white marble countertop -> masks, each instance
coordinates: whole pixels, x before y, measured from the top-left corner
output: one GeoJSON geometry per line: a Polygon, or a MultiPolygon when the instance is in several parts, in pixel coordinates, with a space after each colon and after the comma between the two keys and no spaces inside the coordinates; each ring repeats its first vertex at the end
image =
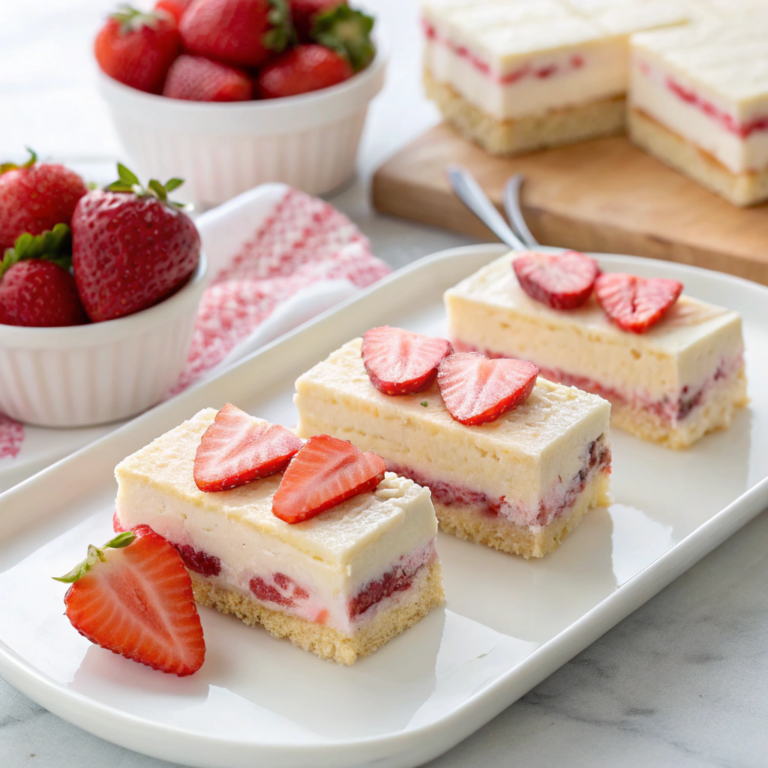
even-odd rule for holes
{"type": "MultiPolygon", "coordinates": [[[[472,765],[485,766],[637,766],[674,765],[682,768],[768,766],[768,642],[768,513],[764,513],[690,571],[466,741],[430,765],[437,768],[472,765]]],[[[120,149],[96,92],[88,45],[103,13],[114,5],[113,0],[24,0],[23,4],[6,0],[0,4],[0,156],[17,155],[26,144],[88,171],[92,179],[108,174],[120,149]]],[[[460,236],[374,215],[367,194],[370,175],[385,157],[438,119],[421,94],[416,0],[368,0],[386,32],[393,51],[386,89],[372,108],[360,156],[360,177],[330,201],[351,216],[373,243],[375,253],[396,267],[428,253],[469,242],[460,236]]],[[[67,768],[76,765],[108,765],[118,768],[159,768],[171,765],[110,744],[83,731],[44,710],[0,679],[0,767],[36,766],[67,768]]]]}

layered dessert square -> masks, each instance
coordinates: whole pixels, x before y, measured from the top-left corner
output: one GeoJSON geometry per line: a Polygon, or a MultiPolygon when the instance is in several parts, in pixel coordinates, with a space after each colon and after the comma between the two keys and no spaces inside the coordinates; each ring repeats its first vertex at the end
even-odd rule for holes
{"type": "Polygon", "coordinates": [[[451,339],[458,350],[480,350],[490,356],[521,358],[535,363],[545,377],[597,394],[611,401],[613,424],[640,437],[674,448],[685,448],[710,431],[729,426],[737,409],[747,404],[741,319],[738,313],[682,295],[659,322],[642,334],[626,332],[610,321],[593,295],[580,307],[562,312],[534,300],[522,289],[511,264],[520,254],[511,253],[493,262],[445,293],[451,339]]]}
{"type": "Polygon", "coordinates": [[[764,12],[741,12],[716,21],[634,35],[632,39],[629,132],[631,140],[640,147],[736,205],[746,206],[768,199],[768,9],[764,12]]]}
{"type": "Polygon", "coordinates": [[[565,536],[576,527],[589,508],[608,503],[611,460],[609,430],[610,404],[601,398],[539,378],[525,402],[491,422],[469,427],[451,417],[435,381],[425,390],[412,394],[388,395],[373,386],[361,356],[361,339],[354,339],[297,379],[295,401],[299,414],[297,433],[303,437],[324,433],[348,440],[362,450],[371,450],[386,460],[388,469],[429,488],[441,528],[456,536],[528,558],[541,557],[557,548],[565,536]]]}
{"type": "Polygon", "coordinates": [[[285,637],[298,646],[321,657],[348,664],[372,652],[420,620],[443,601],[441,569],[435,548],[437,524],[429,490],[389,472],[373,491],[355,496],[311,519],[291,525],[273,515],[272,503],[284,473],[274,474],[230,490],[207,493],[199,490],[193,478],[194,459],[202,438],[218,412],[208,408],[122,461],[115,470],[119,486],[115,523],[124,530],[146,524],[177,548],[192,578],[196,602],[236,616],[248,624],[260,624],[277,637],[285,637]]]}
{"type": "Polygon", "coordinates": [[[426,0],[421,7],[425,34],[424,79],[428,96],[437,103],[447,121],[469,138],[493,154],[506,155],[622,132],[625,122],[625,98],[628,76],[628,37],[631,32],[685,21],[688,15],[678,3],[658,0],[628,0],[619,4],[602,0],[445,0],[426,0]]]}

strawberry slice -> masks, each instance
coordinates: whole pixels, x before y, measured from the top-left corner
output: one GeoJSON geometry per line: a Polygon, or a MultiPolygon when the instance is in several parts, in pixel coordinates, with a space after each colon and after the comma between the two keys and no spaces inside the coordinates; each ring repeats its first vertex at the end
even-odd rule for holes
{"type": "Polygon", "coordinates": [[[562,252],[564,253],[550,254],[532,252],[516,258],[513,262],[513,267],[521,287],[527,295],[539,302],[556,309],[573,309],[585,303],[591,294],[599,271],[598,266],[594,259],[574,251],[562,252]]]}
{"type": "Polygon", "coordinates": [[[227,490],[244,485],[256,479],[269,476],[283,470],[303,445],[302,441],[286,428],[278,425],[255,422],[248,414],[231,404],[226,404],[217,414],[214,421],[205,432],[197,449],[194,464],[194,480],[200,491],[215,492],[227,490]]]}
{"type": "Polygon", "coordinates": [[[656,278],[648,279],[621,273],[600,274],[596,282],[595,290],[597,300],[610,319],[623,330],[639,334],[644,332],[661,320],[664,315],[677,300],[683,289],[683,285],[676,280],[656,278]]]}
{"type": "Polygon", "coordinates": [[[318,435],[310,438],[291,462],[284,474],[280,485],[273,498],[272,512],[275,516],[287,523],[301,523],[329,509],[354,496],[374,490],[384,477],[385,463],[379,456],[371,452],[363,453],[349,442],[326,435],[318,435]]]}
{"type": "Polygon", "coordinates": [[[87,558],[68,574],[55,580],[71,584],[65,596],[66,614],[75,629],[90,641],[106,649],[163,672],[184,676],[194,673],[202,666],[205,656],[205,645],[202,627],[193,596],[191,580],[177,551],[163,538],[146,526],[140,526],[133,532],[122,532],[101,548],[89,546],[87,558]]]}
{"type": "Polygon", "coordinates": [[[362,351],[362,358],[372,384],[385,394],[394,395],[412,394],[428,388],[435,379],[440,362],[453,351],[451,344],[445,340],[415,333],[401,329],[384,326],[371,329],[363,336],[362,351]]]}
{"type": "Polygon", "coordinates": [[[465,425],[474,426],[494,421],[507,412],[525,402],[533,390],[539,370],[535,365],[525,361],[514,359],[489,359],[478,353],[471,352],[452,354],[440,364],[437,379],[441,394],[448,410],[454,419],[465,425]]]}

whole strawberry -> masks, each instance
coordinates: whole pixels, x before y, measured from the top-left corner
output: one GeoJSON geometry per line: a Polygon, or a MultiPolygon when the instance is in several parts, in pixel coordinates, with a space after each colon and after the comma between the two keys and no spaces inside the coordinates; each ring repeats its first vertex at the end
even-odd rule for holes
{"type": "Polygon", "coordinates": [[[134,174],[122,165],[118,165],[120,179],[105,190],[93,191],[80,200],[72,218],[73,250],[72,259],[78,290],[88,316],[95,322],[110,320],[137,312],[153,305],[167,297],[185,282],[197,267],[200,257],[200,237],[192,220],[174,204],[168,201],[167,194],[184,182],[173,178],[163,186],[156,180],[150,180],[147,190],[143,188],[134,174]]]}
{"type": "Polygon", "coordinates": [[[167,97],[185,100],[217,102],[225,102],[249,100],[252,95],[251,81],[245,72],[223,64],[202,57],[183,54],[171,65],[162,94],[167,97]]]}
{"type": "Polygon", "coordinates": [[[348,60],[334,51],[319,45],[305,44],[285,52],[263,67],[258,77],[258,95],[265,99],[288,97],[322,89],[338,84],[350,78],[354,73],[348,60]]]}
{"type": "Polygon", "coordinates": [[[270,54],[282,52],[293,41],[294,33],[286,0],[195,0],[184,14],[180,23],[180,31],[183,43],[188,52],[220,61],[238,67],[259,66],[270,54]]]}
{"type": "Polygon", "coordinates": [[[69,225],[73,212],[78,201],[88,190],[82,178],[72,171],[59,164],[38,163],[36,154],[30,149],[30,158],[22,167],[11,163],[0,164],[0,255],[8,248],[12,247],[19,236],[25,233],[38,235],[60,223],[69,225]]]}
{"type": "Polygon", "coordinates": [[[142,13],[127,5],[122,5],[106,22],[96,37],[94,51],[99,66],[106,74],[124,84],[142,91],[160,94],[169,67],[182,49],[176,20],[170,13],[142,13]]]}

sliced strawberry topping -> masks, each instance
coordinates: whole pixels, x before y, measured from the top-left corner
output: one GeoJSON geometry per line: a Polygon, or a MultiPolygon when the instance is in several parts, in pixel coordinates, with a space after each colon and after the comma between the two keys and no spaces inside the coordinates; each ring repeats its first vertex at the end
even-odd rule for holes
{"type": "Polygon", "coordinates": [[[642,333],[660,321],[663,316],[678,299],[684,286],[676,280],[658,278],[648,279],[621,273],[601,274],[596,282],[595,290],[597,300],[610,319],[623,330],[635,333],[642,333]]]}
{"type": "Polygon", "coordinates": [[[451,344],[445,340],[415,333],[401,329],[385,326],[371,329],[363,337],[362,358],[372,384],[381,391],[390,395],[400,395],[416,393],[429,387],[435,379],[440,362],[453,351],[451,344]]]}
{"type": "Polygon", "coordinates": [[[349,442],[326,435],[319,435],[309,439],[291,462],[284,474],[280,485],[273,499],[272,511],[279,519],[291,524],[305,521],[329,509],[354,496],[374,490],[384,477],[385,463],[380,457],[371,452],[363,453],[349,442]]]}
{"type": "Polygon", "coordinates": [[[202,627],[193,596],[191,580],[178,553],[165,539],[143,525],[134,532],[121,533],[101,549],[91,546],[86,560],[59,581],[72,584],[65,597],[66,614],[75,629],[92,642],[106,649],[161,671],[182,676],[192,674],[200,668],[205,658],[205,645],[202,627]]]}
{"type": "Polygon", "coordinates": [[[574,251],[555,254],[528,253],[513,260],[513,267],[522,288],[533,299],[556,309],[573,309],[585,303],[592,292],[599,270],[597,264],[593,259],[574,251]]]}
{"type": "Polygon", "coordinates": [[[525,361],[513,359],[489,359],[478,353],[454,353],[440,364],[437,378],[442,397],[448,410],[455,419],[465,425],[474,426],[494,421],[510,410],[525,402],[533,390],[539,370],[535,365],[525,361]]]}
{"type": "Polygon", "coordinates": [[[194,480],[199,489],[206,492],[217,492],[231,489],[282,471],[303,445],[302,441],[291,432],[282,426],[265,423],[257,423],[247,413],[228,403],[217,414],[214,421],[205,432],[196,453],[194,465],[194,480]]]}

